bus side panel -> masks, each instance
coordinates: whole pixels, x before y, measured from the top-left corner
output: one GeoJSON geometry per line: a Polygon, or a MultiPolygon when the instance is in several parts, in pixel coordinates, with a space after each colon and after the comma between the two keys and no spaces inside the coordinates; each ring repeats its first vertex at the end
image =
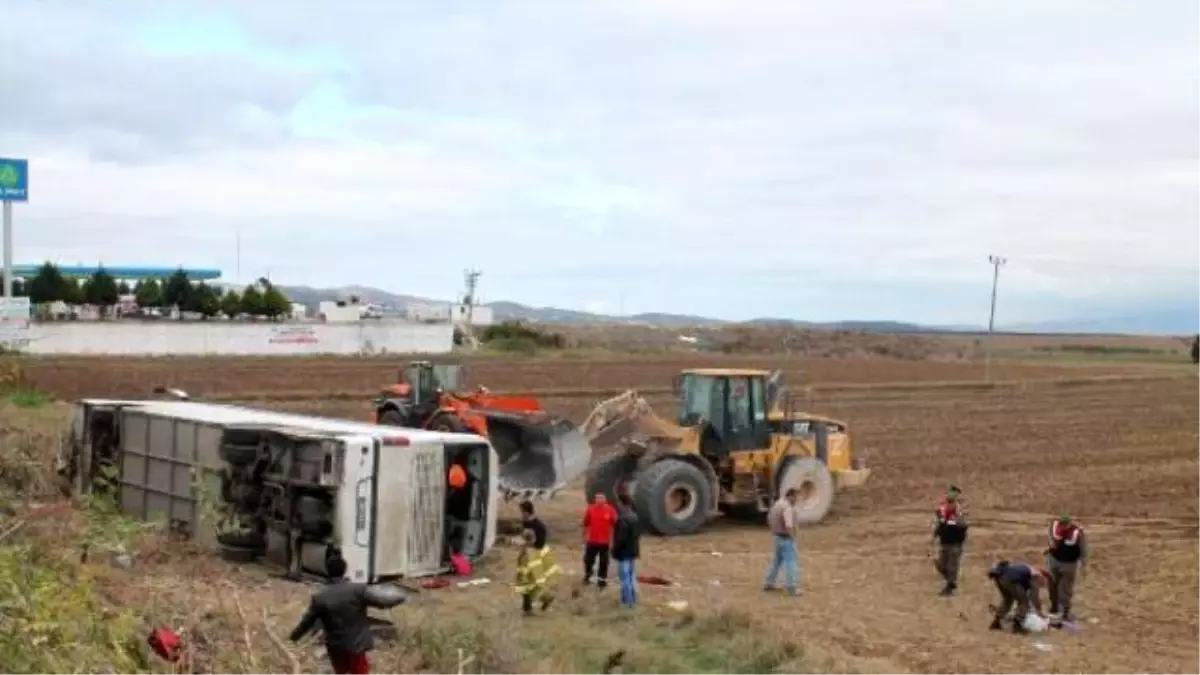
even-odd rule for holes
{"type": "Polygon", "coordinates": [[[487,508],[485,540],[483,549],[485,553],[491,550],[495,544],[498,526],[498,515],[501,509],[502,497],[499,485],[500,463],[498,454],[489,442],[488,492],[486,496],[487,508]]]}
{"type": "Polygon", "coordinates": [[[343,480],[338,490],[336,514],[336,528],[342,554],[347,563],[347,578],[353,581],[368,583],[374,580],[371,567],[372,559],[372,531],[375,520],[374,505],[374,482],[377,451],[376,439],[369,437],[352,437],[343,440],[343,480]]]}

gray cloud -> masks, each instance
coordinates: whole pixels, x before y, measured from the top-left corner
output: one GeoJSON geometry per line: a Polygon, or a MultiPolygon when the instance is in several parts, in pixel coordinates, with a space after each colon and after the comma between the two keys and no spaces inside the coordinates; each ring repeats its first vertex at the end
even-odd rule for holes
{"type": "MultiPolygon", "coordinates": [[[[1079,2],[865,2],[741,3],[704,0],[592,2],[340,3],[324,0],[183,3],[115,2],[95,5],[45,0],[25,4],[0,30],[8,56],[0,64],[0,100],[7,101],[0,138],[62,159],[47,180],[58,190],[55,204],[31,206],[30,217],[45,225],[30,242],[36,252],[61,250],[107,184],[128,185],[128,198],[89,221],[152,228],[151,222],[175,222],[179,234],[156,232],[157,249],[178,249],[228,268],[233,230],[253,231],[302,283],[358,281],[396,287],[386,241],[407,242],[422,228],[467,235],[452,259],[418,256],[409,261],[416,276],[456,281],[458,265],[484,265],[497,290],[535,301],[588,305],[639,275],[657,291],[641,294],[653,307],[672,304],[662,279],[686,277],[695,265],[724,270],[783,298],[800,282],[815,294],[900,280],[933,289],[950,284],[987,286],[980,268],[988,252],[1003,252],[1013,260],[1012,283],[1029,304],[1136,289],[1148,294],[1180,292],[1180,270],[1196,273],[1200,233],[1198,10],[1192,2],[1079,2]],[[130,25],[183,12],[227,14],[263,49],[284,54],[321,47],[341,55],[349,66],[337,72],[228,54],[152,55],[130,42],[130,25]],[[346,125],[359,144],[297,138],[287,116],[317,84],[335,85],[364,116],[346,125]],[[109,171],[73,157],[141,163],[140,170],[109,171]],[[1091,261],[1111,272],[1089,275],[1080,264],[1091,261]],[[35,29],[49,26],[60,36],[48,41],[35,29]]],[[[109,257],[122,251],[89,234],[86,249],[109,257]]],[[[697,276],[696,294],[712,293],[714,281],[697,276]]]]}
{"type": "Polygon", "coordinates": [[[100,160],[138,160],[227,145],[269,145],[289,133],[281,120],[320,79],[317,73],[273,68],[227,55],[154,56],[130,41],[132,23],[127,15],[102,16],[77,13],[78,3],[17,3],[0,24],[0,40],[9,56],[0,61],[0,93],[6,130],[34,139],[46,139],[85,148],[100,160]]]}

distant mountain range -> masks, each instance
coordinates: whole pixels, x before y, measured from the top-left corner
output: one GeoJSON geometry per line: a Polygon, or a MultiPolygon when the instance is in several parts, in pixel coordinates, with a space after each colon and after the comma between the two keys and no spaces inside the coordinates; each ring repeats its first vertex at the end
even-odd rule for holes
{"type": "MultiPolygon", "coordinates": [[[[515,320],[554,324],[607,324],[648,325],[665,327],[741,325],[784,326],[830,330],[844,330],[889,333],[907,333],[982,332],[986,327],[973,325],[933,326],[895,321],[850,320],[831,322],[813,322],[767,317],[741,322],[733,322],[702,316],[666,313],[648,313],[625,316],[616,316],[552,307],[535,307],[509,301],[498,301],[485,304],[491,308],[496,321],[515,320]]],[[[1200,321],[1200,305],[1182,305],[1103,318],[1068,319],[1018,324],[998,327],[1005,332],[1026,333],[1137,334],[1188,335],[1196,332],[1200,321]]],[[[320,301],[343,300],[356,295],[364,302],[376,303],[401,310],[412,304],[440,303],[449,301],[393,293],[370,287],[354,286],[335,288],[315,288],[304,286],[279,286],[293,302],[302,303],[315,311],[320,301]]]]}

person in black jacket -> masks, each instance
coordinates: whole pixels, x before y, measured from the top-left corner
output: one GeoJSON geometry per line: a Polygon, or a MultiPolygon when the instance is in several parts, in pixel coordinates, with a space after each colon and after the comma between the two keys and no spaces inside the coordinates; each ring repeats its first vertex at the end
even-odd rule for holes
{"type": "Polygon", "coordinates": [[[994,617],[989,629],[999,631],[1002,627],[1002,622],[1016,604],[1016,612],[1012,619],[1012,629],[1014,633],[1023,633],[1027,632],[1022,623],[1026,615],[1032,611],[1042,617],[1039,589],[1046,588],[1050,575],[1042,568],[1025,563],[1011,563],[1006,560],[1002,560],[988,570],[988,576],[994,583],[1000,594],[1000,603],[994,606],[994,617]]]}
{"type": "Polygon", "coordinates": [[[541,519],[536,515],[534,505],[531,501],[526,500],[521,502],[519,506],[521,514],[523,529],[532,531],[534,536],[533,548],[540,550],[546,546],[548,534],[547,528],[541,519]]]}
{"type": "Polygon", "coordinates": [[[637,602],[636,561],[640,555],[640,543],[641,529],[639,520],[634,510],[629,496],[622,494],[619,498],[619,516],[615,527],[610,556],[617,562],[620,587],[620,600],[623,607],[634,608],[637,602]]]}
{"type": "Polygon", "coordinates": [[[334,555],[327,562],[327,573],[332,582],[313,595],[308,609],[290,635],[290,641],[298,641],[320,624],[325,634],[325,646],[335,673],[365,674],[371,672],[367,653],[375,647],[367,614],[368,607],[389,608],[403,603],[405,598],[402,594],[391,597],[363,583],[353,583],[344,579],[347,569],[346,561],[339,555],[334,555]]]}

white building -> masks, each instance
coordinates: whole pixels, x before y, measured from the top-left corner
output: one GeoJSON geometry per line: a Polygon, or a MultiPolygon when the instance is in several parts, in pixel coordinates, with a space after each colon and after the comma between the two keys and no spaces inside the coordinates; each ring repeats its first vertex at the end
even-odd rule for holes
{"type": "MultiPolygon", "coordinates": [[[[413,303],[406,306],[405,315],[410,321],[422,323],[448,323],[461,324],[467,321],[467,307],[462,304],[448,303],[413,303]]],[[[472,313],[472,321],[474,326],[487,326],[492,324],[494,320],[492,308],[484,306],[475,306],[472,313]]]]}

